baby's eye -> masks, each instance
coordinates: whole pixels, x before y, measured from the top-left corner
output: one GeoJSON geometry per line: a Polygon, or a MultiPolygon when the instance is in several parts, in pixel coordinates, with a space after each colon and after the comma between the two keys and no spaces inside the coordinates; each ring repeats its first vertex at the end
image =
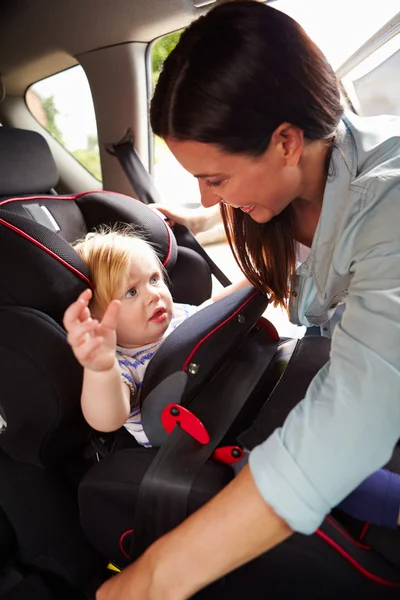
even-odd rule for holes
{"type": "Polygon", "coordinates": [[[136,289],[132,288],[133,289],[128,290],[126,294],[125,293],[125,298],[130,298],[134,297],[137,293],[136,289]]]}
{"type": "Polygon", "coordinates": [[[153,284],[157,284],[160,280],[160,279],[159,275],[155,275],[157,274],[153,275],[150,279],[150,283],[153,284]]]}

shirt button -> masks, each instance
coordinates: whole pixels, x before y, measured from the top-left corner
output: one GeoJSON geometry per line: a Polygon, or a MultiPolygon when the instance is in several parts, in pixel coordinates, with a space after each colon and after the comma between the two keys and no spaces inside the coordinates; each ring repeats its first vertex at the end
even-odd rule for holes
{"type": "Polygon", "coordinates": [[[293,297],[297,297],[298,296],[298,292],[295,290],[291,292],[291,293],[293,297]]]}

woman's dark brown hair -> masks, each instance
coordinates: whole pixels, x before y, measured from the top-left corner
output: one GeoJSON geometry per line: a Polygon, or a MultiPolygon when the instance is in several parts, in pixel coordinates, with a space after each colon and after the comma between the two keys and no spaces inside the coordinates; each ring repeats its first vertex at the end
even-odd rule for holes
{"type": "MultiPolygon", "coordinates": [[[[307,140],[332,139],[343,112],[336,77],[329,63],[298,23],[280,11],[255,1],[233,1],[218,6],[191,24],[183,33],[178,44],[166,60],[152,99],[150,115],[153,131],[161,137],[195,141],[216,145],[225,152],[256,157],[264,153],[268,146],[273,132],[282,122],[288,122],[302,129],[307,140]]],[[[288,282],[294,277],[296,256],[296,222],[290,205],[279,215],[266,224],[258,224],[242,211],[222,204],[221,210],[227,236],[237,262],[249,280],[260,289],[272,295],[272,300],[286,305],[288,295],[288,282]]]]}

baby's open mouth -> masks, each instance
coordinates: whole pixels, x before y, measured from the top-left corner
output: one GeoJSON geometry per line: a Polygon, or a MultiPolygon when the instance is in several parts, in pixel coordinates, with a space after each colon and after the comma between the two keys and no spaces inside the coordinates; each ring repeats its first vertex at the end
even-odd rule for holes
{"type": "Polygon", "coordinates": [[[165,307],[160,307],[155,310],[149,320],[152,322],[161,322],[165,320],[167,316],[167,312],[165,307]]]}

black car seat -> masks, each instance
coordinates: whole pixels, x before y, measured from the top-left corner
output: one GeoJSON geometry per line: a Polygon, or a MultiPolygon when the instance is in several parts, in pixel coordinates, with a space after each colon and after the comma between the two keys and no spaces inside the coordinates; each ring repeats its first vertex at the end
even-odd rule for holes
{"type": "Polygon", "coordinates": [[[142,230],[157,245],[171,280],[174,300],[197,304],[209,297],[211,289],[210,270],[204,259],[188,248],[178,248],[168,227],[162,218],[134,199],[106,192],[85,193],[74,196],[56,196],[52,190],[57,184],[57,171],[46,142],[34,132],[5,128],[0,128],[0,328],[0,414],[7,425],[0,433],[0,505],[5,525],[0,530],[0,555],[7,555],[11,543],[23,567],[52,573],[81,588],[86,587],[105,561],[87,541],[80,527],[76,491],[81,474],[92,462],[85,463],[82,456],[92,433],[82,417],[79,404],[82,372],[68,347],[61,321],[65,309],[90,283],[89,272],[69,243],[101,223],[138,222],[142,230]]]}

